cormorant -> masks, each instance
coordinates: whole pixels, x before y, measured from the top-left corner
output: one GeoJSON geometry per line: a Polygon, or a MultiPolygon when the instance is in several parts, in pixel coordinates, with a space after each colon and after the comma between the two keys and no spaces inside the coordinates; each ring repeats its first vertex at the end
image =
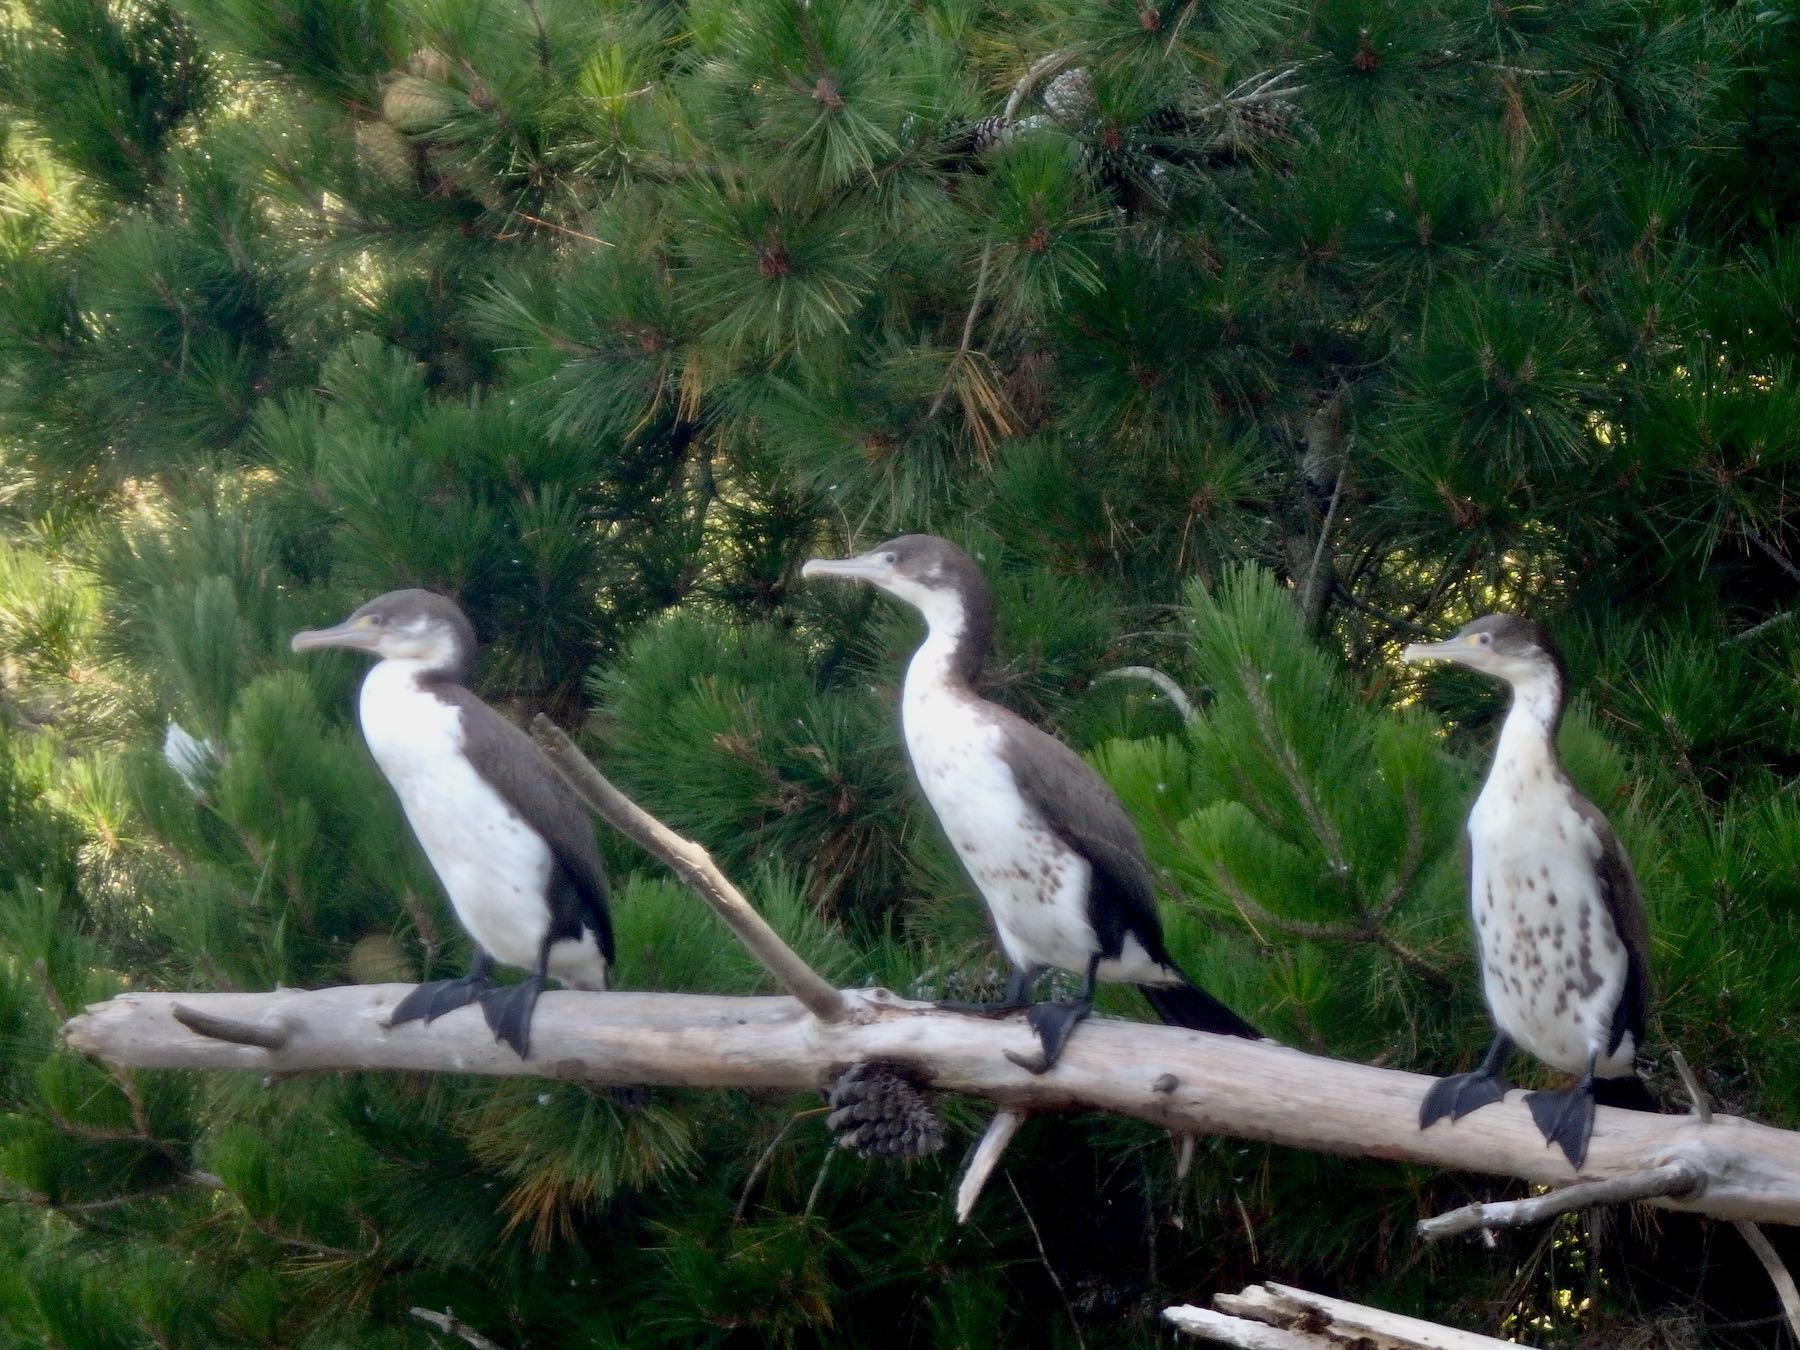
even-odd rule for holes
{"type": "Polygon", "coordinates": [[[1492,768],[1468,818],[1470,898],[1484,993],[1498,1033],[1478,1070],[1436,1082],[1421,1107],[1421,1129],[1447,1115],[1453,1120],[1501,1098],[1510,1087],[1500,1073],[1516,1043],[1552,1067],[1580,1076],[1573,1088],[1530,1093],[1526,1099],[1539,1130],[1579,1170],[1587,1150],[1597,1103],[1654,1111],[1656,1105],[1635,1072],[1635,1053],[1643,1037],[1650,989],[1648,930],[1639,886],[1618,839],[1602,813],[1575,789],[1559,761],[1555,740],[1567,699],[1567,670],[1555,645],[1541,626],[1501,613],[1473,620],[1447,642],[1407,646],[1405,661],[1446,659],[1507,681],[1513,698],[1496,745],[1492,768]]]}
{"type": "Polygon", "coordinates": [[[921,788],[990,911],[1012,973],[1003,1003],[947,1006],[993,1014],[1027,1006],[1035,978],[1049,965],[1084,976],[1084,989],[1076,1000],[1031,1004],[1028,1017],[1043,1046],[1040,1059],[1016,1061],[1039,1073],[1054,1065],[1076,1024],[1091,1011],[1097,979],[1138,984],[1164,1023],[1256,1039],[1259,1032],[1188,978],[1167,954],[1157,913],[1152,874],[1139,836],[1117,795],[1074,751],[1004,708],[980,698],[970,686],[990,646],[993,609],[988,583],[968,553],[935,535],[906,535],[850,559],[808,561],[802,576],[837,577],[871,584],[920,611],[929,631],[907,667],[902,700],[902,725],[908,753],[921,788]]]}
{"type": "Polygon", "coordinates": [[[578,989],[603,990],[614,954],[606,880],[587,814],[565,781],[524,732],[498,714],[466,688],[476,652],[472,626],[452,601],[425,590],[407,589],[378,596],[335,627],[298,633],[290,640],[294,652],[341,646],[379,657],[362,684],[358,718],[369,749],[400,801],[405,815],[476,950],[467,976],[419,985],[394,1010],[389,1025],[437,1017],[478,1000],[493,1033],[528,1059],[532,1013],[547,976],[578,989]],[[528,970],[527,979],[511,987],[495,987],[491,977],[496,961],[528,970]]]}

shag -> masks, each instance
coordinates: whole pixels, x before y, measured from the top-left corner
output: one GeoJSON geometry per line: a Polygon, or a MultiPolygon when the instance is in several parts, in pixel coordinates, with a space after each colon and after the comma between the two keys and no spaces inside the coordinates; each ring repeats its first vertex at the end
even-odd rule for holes
{"type": "Polygon", "coordinates": [[[1529,1093],[1525,1099],[1547,1144],[1556,1143],[1577,1170],[1584,1161],[1598,1103],[1654,1111],[1654,1101],[1635,1072],[1635,1054],[1643,1036],[1650,992],[1648,931],[1642,897],[1629,861],[1605,816],[1573,787],[1560,762],[1555,742],[1567,699],[1567,670],[1554,643],[1540,625],[1500,613],[1476,619],[1446,642],[1408,645],[1405,661],[1449,660],[1508,682],[1513,698],[1494,752],[1493,765],[1468,819],[1470,900],[1485,998],[1498,1033],[1478,1070],[1442,1079],[1428,1092],[1421,1109],[1421,1129],[1448,1115],[1453,1121],[1504,1096],[1510,1086],[1500,1074],[1514,1047],[1520,1045],[1548,1065],[1580,1077],[1574,1088],[1529,1093]]]}
{"type": "Polygon", "coordinates": [[[335,627],[297,633],[290,642],[294,652],[341,646],[379,658],[362,683],[358,717],[366,741],[476,950],[468,975],[417,986],[394,1010],[389,1025],[435,1018],[477,1001],[494,1035],[528,1059],[532,1013],[547,977],[583,990],[603,990],[614,954],[606,881],[589,818],[570,788],[526,735],[466,688],[476,654],[473,628],[454,602],[428,591],[407,588],[376,597],[335,627]],[[496,961],[529,971],[519,984],[500,988],[491,980],[496,961]]]}
{"type": "Polygon", "coordinates": [[[1254,1039],[1260,1033],[1218,1000],[1194,984],[1168,956],[1156,909],[1152,874],[1140,839],[1118,796],[1075,752],[1038,728],[975,693],[971,684],[989,650],[994,612],[988,584],[969,554],[939,537],[907,534],[850,559],[807,561],[802,576],[843,578],[875,586],[920,611],[929,629],[906,671],[902,699],[903,734],[916,779],[987,906],[1012,969],[1005,997],[999,1004],[944,1004],[957,1010],[996,1015],[1024,1008],[1041,1045],[1041,1056],[1015,1061],[1037,1073],[1054,1066],[1075,1026],[1091,1011],[1097,979],[1137,984],[1165,1023],[1254,1039]],[[1047,966],[1084,976],[1084,988],[1075,1000],[1029,1003],[1033,984],[1047,966]]]}

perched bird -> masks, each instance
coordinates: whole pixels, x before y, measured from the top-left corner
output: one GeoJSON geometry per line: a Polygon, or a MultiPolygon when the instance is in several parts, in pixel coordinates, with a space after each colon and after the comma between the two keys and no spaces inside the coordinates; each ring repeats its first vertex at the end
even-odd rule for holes
{"type": "Polygon", "coordinates": [[[408,588],[378,596],[335,627],[298,633],[290,640],[294,652],[342,646],[378,657],[360,689],[359,720],[367,744],[476,949],[470,971],[463,977],[419,985],[395,1009],[389,1025],[432,1019],[478,1000],[493,1033],[528,1059],[532,1013],[547,976],[578,989],[603,990],[614,954],[606,880],[587,814],[567,784],[526,735],[467,689],[476,650],[472,627],[454,603],[428,591],[408,588]],[[528,970],[527,979],[510,987],[495,987],[491,977],[496,961],[528,970]]]}
{"type": "Polygon", "coordinates": [[[1421,1129],[1447,1115],[1453,1120],[1503,1097],[1509,1086],[1500,1072],[1516,1044],[1547,1064],[1580,1077],[1573,1088],[1531,1093],[1525,1099],[1546,1142],[1557,1144],[1577,1169],[1585,1158],[1597,1103],[1654,1111],[1656,1105],[1635,1072],[1635,1054],[1644,1034],[1650,988],[1648,932],[1643,902],[1631,865],[1607,820],[1571,783],[1559,760],[1555,741],[1567,699],[1567,675],[1560,653],[1542,627],[1512,615],[1492,615],[1474,620],[1446,642],[1408,645],[1405,661],[1449,660],[1508,682],[1513,699],[1495,748],[1493,766],[1468,818],[1470,899],[1485,998],[1498,1032],[1478,1071],[1441,1079],[1426,1096],[1421,1112],[1421,1129]]]}
{"type": "Polygon", "coordinates": [[[987,583],[969,554],[939,537],[908,534],[854,558],[806,562],[802,576],[842,578],[870,584],[911,605],[923,615],[929,632],[907,667],[902,700],[903,737],[919,784],[991,914],[1012,970],[1004,1002],[991,1005],[946,1004],[959,1010],[998,1013],[1027,1006],[1033,982],[1046,966],[1084,976],[1083,992],[1075,1000],[1033,1004],[1027,1016],[1043,1047],[1040,1059],[1016,1061],[1038,1073],[1054,1065],[1076,1024],[1091,1011],[1097,979],[1137,984],[1165,1023],[1257,1039],[1256,1029],[1183,975],[1166,950],[1157,913],[1152,876],[1140,838],[1115,793],[1074,751],[1009,711],[979,697],[970,685],[989,650],[994,609],[987,583]]]}

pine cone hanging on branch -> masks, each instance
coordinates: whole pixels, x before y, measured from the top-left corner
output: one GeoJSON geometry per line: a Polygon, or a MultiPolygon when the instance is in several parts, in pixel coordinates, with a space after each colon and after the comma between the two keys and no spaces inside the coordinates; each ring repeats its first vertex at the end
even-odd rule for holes
{"type": "Polygon", "coordinates": [[[929,1095],[911,1070],[895,1063],[875,1061],[857,1064],[840,1076],[827,1095],[831,1110],[826,1122],[838,1137],[838,1145],[863,1157],[918,1158],[937,1152],[945,1143],[945,1127],[929,1095]]]}

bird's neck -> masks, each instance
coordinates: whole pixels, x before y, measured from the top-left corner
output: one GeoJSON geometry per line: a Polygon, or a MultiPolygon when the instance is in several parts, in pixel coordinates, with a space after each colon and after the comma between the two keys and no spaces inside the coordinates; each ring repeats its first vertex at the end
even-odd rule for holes
{"type": "Polygon", "coordinates": [[[961,595],[945,592],[931,594],[919,608],[927,624],[927,635],[909,663],[906,680],[908,687],[945,687],[968,690],[985,659],[991,637],[991,619],[985,606],[968,604],[961,595]]]}
{"type": "Polygon", "coordinates": [[[428,690],[435,686],[462,684],[461,675],[455,664],[436,657],[428,658],[389,657],[377,662],[371,669],[365,679],[365,687],[373,685],[393,691],[428,690]]]}
{"type": "Polygon", "coordinates": [[[1556,739],[1565,703],[1561,677],[1556,672],[1545,670],[1512,683],[1512,701],[1497,742],[1494,760],[1494,774],[1499,775],[1515,768],[1542,763],[1557,764],[1556,739]]]}

